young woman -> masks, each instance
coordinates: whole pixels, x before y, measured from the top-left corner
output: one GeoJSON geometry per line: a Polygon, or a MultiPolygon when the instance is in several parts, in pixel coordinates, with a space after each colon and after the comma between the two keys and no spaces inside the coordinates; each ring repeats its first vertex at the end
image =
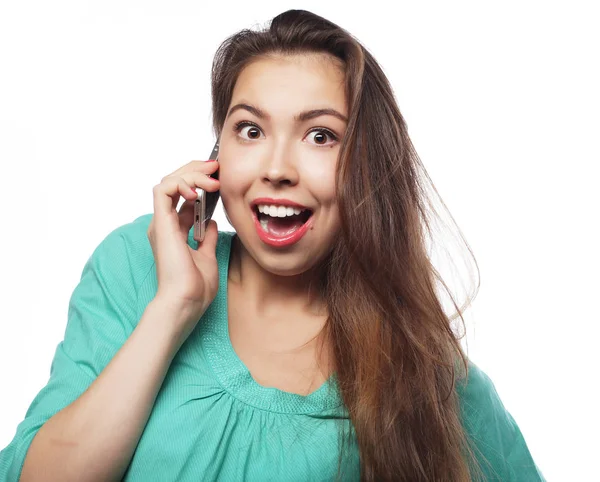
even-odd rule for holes
{"type": "Polygon", "coordinates": [[[427,254],[425,231],[432,213],[424,188],[425,172],[413,148],[388,81],[372,56],[345,30],[310,12],[292,9],[276,17],[266,31],[243,31],[226,40],[216,54],[212,72],[213,122],[220,144],[219,162],[191,161],[154,186],[154,211],[112,231],[94,251],[71,298],[65,338],[57,347],[49,382],[34,399],[11,444],[0,455],[1,480],[126,481],[304,481],[331,480],[400,481],[544,481],[513,418],[505,409],[490,379],[466,357],[436,294],[436,272],[427,254]],[[235,233],[219,231],[213,220],[200,247],[192,238],[195,187],[219,193],[235,233]],[[186,200],[179,212],[175,210],[182,195],[186,200]],[[219,169],[219,181],[208,177],[219,169]]]}

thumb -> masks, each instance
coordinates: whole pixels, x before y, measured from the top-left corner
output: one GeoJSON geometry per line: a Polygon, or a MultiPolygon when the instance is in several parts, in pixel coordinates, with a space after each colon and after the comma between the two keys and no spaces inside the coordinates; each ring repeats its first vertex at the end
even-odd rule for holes
{"type": "Polygon", "coordinates": [[[204,240],[199,244],[198,251],[200,251],[207,255],[211,255],[216,256],[216,246],[218,238],[218,227],[216,221],[211,219],[208,224],[206,230],[204,240]]]}

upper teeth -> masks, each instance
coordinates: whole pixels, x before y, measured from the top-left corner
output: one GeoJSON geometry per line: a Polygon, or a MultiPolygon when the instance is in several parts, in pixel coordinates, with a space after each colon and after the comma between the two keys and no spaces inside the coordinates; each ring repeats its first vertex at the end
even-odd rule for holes
{"type": "Polygon", "coordinates": [[[297,215],[306,209],[287,207],[289,206],[264,205],[257,205],[258,209],[260,213],[264,213],[273,217],[284,217],[288,216],[297,215]]]}

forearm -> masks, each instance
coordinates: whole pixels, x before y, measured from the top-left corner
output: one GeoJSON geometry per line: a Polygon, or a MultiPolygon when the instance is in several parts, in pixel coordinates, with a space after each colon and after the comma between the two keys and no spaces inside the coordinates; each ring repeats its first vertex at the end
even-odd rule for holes
{"type": "Polygon", "coordinates": [[[174,328],[178,317],[184,315],[171,304],[154,299],[147,307],[136,328],[110,362],[84,393],[79,398],[49,419],[40,429],[32,441],[25,460],[20,481],[99,481],[120,480],[128,466],[150,415],[156,398],[172,360],[184,339],[174,328]]]}

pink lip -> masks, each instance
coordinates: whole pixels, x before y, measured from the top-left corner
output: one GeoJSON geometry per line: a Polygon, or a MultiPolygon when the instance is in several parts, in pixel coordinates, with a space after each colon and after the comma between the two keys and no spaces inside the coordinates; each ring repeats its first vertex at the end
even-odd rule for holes
{"type": "Polygon", "coordinates": [[[285,206],[294,207],[302,209],[310,209],[308,207],[287,199],[277,199],[265,197],[261,197],[263,198],[258,198],[251,202],[251,206],[253,207],[260,204],[267,205],[278,205],[285,206]]]}
{"type": "MultiPolygon", "coordinates": [[[[274,247],[283,247],[295,244],[297,242],[303,237],[312,225],[313,219],[313,215],[311,214],[310,218],[296,231],[286,236],[279,237],[266,232],[262,228],[255,209],[251,209],[252,214],[256,231],[260,239],[267,244],[274,247]]],[[[262,198],[258,204],[262,204],[265,198],[262,198]]]]}

